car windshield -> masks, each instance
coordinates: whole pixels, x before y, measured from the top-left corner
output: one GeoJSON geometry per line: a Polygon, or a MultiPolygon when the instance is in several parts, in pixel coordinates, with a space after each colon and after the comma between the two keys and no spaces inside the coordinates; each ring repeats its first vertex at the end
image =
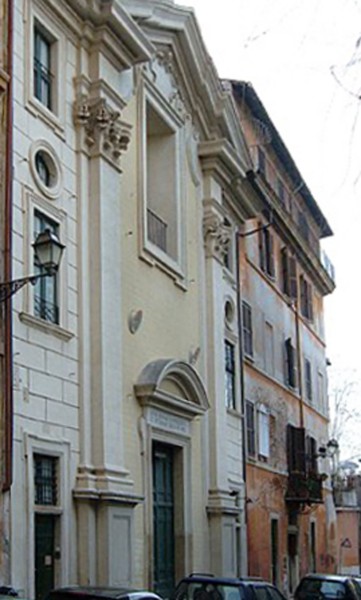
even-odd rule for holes
{"type": "Polygon", "coordinates": [[[348,597],[346,586],[343,582],[317,579],[304,579],[298,591],[298,597],[302,600],[307,598],[307,600],[314,598],[315,599],[324,597],[332,599],[340,599],[348,597]]]}
{"type": "Polygon", "coordinates": [[[182,582],[176,591],[173,600],[245,600],[244,590],[240,586],[227,583],[208,582],[200,581],[194,581],[190,582],[182,582]]]}

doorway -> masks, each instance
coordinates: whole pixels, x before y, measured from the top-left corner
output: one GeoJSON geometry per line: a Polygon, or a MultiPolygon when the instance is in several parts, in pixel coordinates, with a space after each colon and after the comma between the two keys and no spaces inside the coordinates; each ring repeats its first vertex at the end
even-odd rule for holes
{"type": "Polygon", "coordinates": [[[56,516],[49,514],[35,514],[35,600],[42,600],[55,585],[55,542],[56,516]]]}
{"type": "Polygon", "coordinates": [[[172,446],[160,443],[154,443],[152,450],[153,482],[153,545],[154,567],[153,578],[154,576],[154,588],[157,593],[165,598],[169,597],[175,583],[175,545],[174,522],[174,451],[172,446]]]}

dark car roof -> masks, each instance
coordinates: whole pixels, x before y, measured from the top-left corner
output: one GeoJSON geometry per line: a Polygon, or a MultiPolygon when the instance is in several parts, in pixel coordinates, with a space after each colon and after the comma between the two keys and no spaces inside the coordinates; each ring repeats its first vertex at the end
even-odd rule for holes
{"type": "Polygon", "coordinates": [[[210,582],[218,584],[231,585],[247,584],[262,583],[269,583],[264,580],[260,578],[256,577],[226,577],[216,576],[209,574],[201,574],[195,573],[181,579],[179,583],[189,582],[193,581],[200,582],[210,582]]]}
{"type": "Polygon", "coordinates": [[[354,578],[352,574],[347,575],[335,574],[310,573],[302,577],[301,581],[305,579],[326,579],[330,581],[340,582],[344,582],[349,580],[350,579],[354,578]]]}
{"type": "Polygon", "coordinates": [[[54,589],[48,594],[47,599],[63,596],[76,597],[82,596],[85,597],[97,597],[114,599],[126,597],[130,594],[138,595],[146,595],[150,597],[158,598],[158,596],[151,591],[127,588],[86,586],[70,586],[54,589]]]}

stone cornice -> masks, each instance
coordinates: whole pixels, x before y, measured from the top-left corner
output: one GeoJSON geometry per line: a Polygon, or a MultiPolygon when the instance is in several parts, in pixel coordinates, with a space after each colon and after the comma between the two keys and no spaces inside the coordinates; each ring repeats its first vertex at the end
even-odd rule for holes
{"type": "MultiPolygon", "coordinates": [[[[121,60],[122,66],[126,69],[131,67],[137,63],[149,60],[154,50],[153,46],[135,22],[124,9],[119,0],[63,0],[65,4],[56,0],[47,0],[51,7],[60,17],[64,19],[64,4],[68,6],[86,26],[89,33],[90,29],[108,31],[115,40],[114,51],[121,60]]],[[[72,24],[70,19],[69,23],[72,24]]]]}

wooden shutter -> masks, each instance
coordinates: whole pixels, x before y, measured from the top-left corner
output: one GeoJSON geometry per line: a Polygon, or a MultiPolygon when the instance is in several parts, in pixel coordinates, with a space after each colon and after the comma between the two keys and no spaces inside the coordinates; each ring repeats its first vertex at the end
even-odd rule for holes
{"type": "Polygon", "coordinates": [[[287,427],[287,454],[288,468],[289,472],[296,472],[294,471],[305,473],[306,471],[306,459],[305,436],[305,428],[295,427],[289,424],[287,427]]]}
{"type": "Polygon", "coordinates": [[[286,355],[286,374],[287,382],[290,387],[295,388],[296,386],[296,353],[294,347],[292,346],[292,342],[291,338],[288,338],[285,343],[286,355]]]}
{"type": "Polygon", "coordinates": [[[282,280],[282,290],[286,295],[290,296],[289,281],[289,261],[287,249],[286,247],[283,247],[281,251],[281,258],[282,280]]]}

